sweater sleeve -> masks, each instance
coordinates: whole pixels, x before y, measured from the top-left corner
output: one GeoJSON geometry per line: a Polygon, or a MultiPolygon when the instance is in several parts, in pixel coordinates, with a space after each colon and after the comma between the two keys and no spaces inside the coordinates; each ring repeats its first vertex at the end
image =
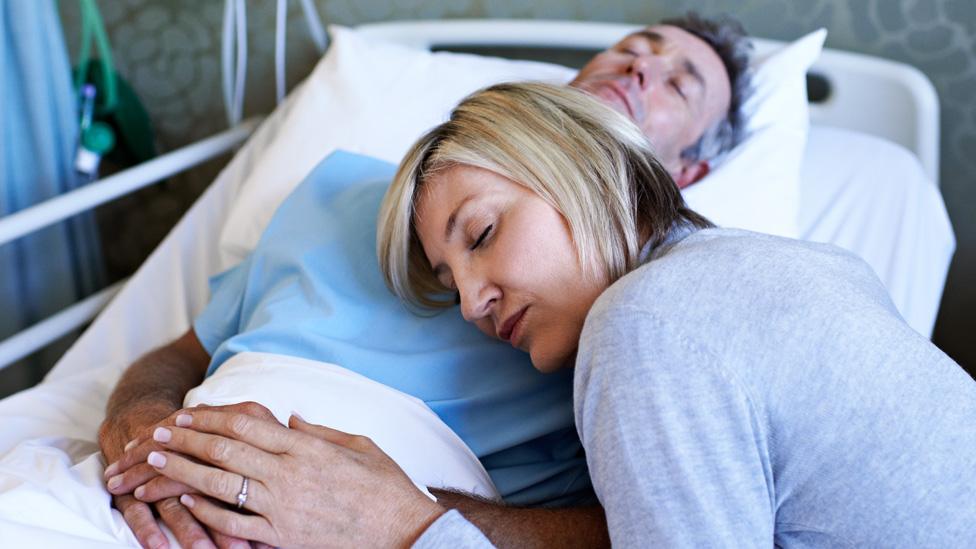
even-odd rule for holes
{"type": "Polygon", "coordinates": [[[748,395],[707,350],[683,337],[681,330],[639,308],[626,305],[597,309],[588,318],[580,343],[575,380],[575,413],[596,493],[605,507],[612,544],[619,546],[728,547],[770,547],[774,540],[774,493],[762,418],[757,414],[748,395]]]}
{"type": "Polygon", "coordinates": [[[416,541],[413,546],[414,549],[453,549],[458,547],[479,548],[493,548],[494,546],[477,527],[468,521],[456,510],[450,510],[435,521],[416,541]]]}

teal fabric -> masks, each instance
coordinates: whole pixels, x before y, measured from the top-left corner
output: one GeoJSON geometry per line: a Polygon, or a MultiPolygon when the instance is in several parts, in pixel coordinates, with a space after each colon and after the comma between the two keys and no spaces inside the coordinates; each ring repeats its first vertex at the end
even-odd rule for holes
{"type": "MultiPolygon", "coordinates": [[[[68,60],[56,8],[51,1],[0,0],[0,147],[0,215],[7,215],[71,190],[78,186],[73,167],[78,125],[75,96],[71,86],[68,60]]],[[[56,312],[100,287],[104,277],[96,228],[91,214],[84,214],[0,247],[0,337],[11,334],[56,312]]]]}
{"type": "Polygon", "coordinates": [[[572,372],[544,376],[536,371],[525,354],[480,333],[455,310],[424,318],[410,313],[385,286],[375,255],[376,220],[381,200],[397,167],[368,157],[338,151],[324,160],[278,209],[253,253],[239,265],[211,280],[211,302],[193,324],[197,335],[212,357],[209,374],[234,354],[247,351],[277,353],[334,363],[423,400],[478,454],[502,495],[510,502],[522,504],[556,504],[582,501],[592,493],[572,415],[572,372]]]}

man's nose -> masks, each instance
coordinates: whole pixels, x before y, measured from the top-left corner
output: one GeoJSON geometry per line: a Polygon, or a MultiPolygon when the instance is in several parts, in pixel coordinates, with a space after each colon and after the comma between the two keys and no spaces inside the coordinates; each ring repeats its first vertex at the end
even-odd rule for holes
{"type": "Polygon", "coordinates": [[[669,69],[668,62],[662,55],[653,54],[640,55],[635,57],[628,68],[628,72],[635,77],[641,90],[645,90],[659,80],[669,69]]]}

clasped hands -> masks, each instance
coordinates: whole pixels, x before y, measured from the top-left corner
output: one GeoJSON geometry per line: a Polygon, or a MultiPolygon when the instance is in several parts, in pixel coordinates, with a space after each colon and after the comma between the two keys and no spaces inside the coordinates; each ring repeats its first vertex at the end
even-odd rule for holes
{"type": "MultiPolygon", "coordinates": [[[[280,424],[265,407],[252,403],[224,407],[199,407],[180,410],[157,424],[151,431],[127,444],[123,456],[106,468],[107,487],[115,497],[128,496],[145,503],[177,500],[201,524],[208,526],[218,544],[230,546],[245,540],[276,546],[302,546],[363,545],[408,546],[446,510],[422,494],[392,460],[369,439],[310,424],[293,415],[287,427],[280,424]],[[248,478],[247,498],[242,510],[236,509],[244,477],[248,478]]],[[[135,528],[127,513],[126,520],[135,528]]]]}

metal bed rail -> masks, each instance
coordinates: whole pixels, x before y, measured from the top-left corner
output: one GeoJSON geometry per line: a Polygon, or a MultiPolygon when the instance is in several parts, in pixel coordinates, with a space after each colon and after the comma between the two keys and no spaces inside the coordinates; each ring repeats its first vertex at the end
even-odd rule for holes
{"type": "MultiPolygon", "coordinates": [[[[163,155],[157,158],[0,219],[0,246],[33,232],[145,187],[232,150],[246,140],[255,130],[264,118],[255,116],[230,129],[163,155]]],[[[0,370],[56,340],[94,318],[111,300],[127,280],[123,280],[15,334],[0,342],[0,370]]]]}

